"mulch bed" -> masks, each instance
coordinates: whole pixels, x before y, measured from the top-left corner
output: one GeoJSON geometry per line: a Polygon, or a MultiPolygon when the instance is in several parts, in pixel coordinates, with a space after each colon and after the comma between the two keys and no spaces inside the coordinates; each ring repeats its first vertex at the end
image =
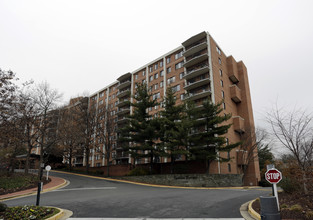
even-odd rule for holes
{"type": "MultiPolygon", "coordinates": [[[[19,188],[7,189],[0,188],[0,195],[3,195],[16,192],[29,189],[38,187],[38,182],[37,180],[32,183],[26,186],[20,187],[19,188]]],[[[44,185],[50,182],[51,180],[49,177],[47,181],[45,176],[44,178],[43,176],[43,180],[42,180],[44,185]]]]}
{"type": "MultiPolygon", "coordinates": [[[[313,218],[313,195],[312,193],[308,195],[304,195],[300,193],[286,194],[288,193],[279,193],[278,198],[279,196],[279,200],[281,211],[281,218],[284,219],[295,219],[312,220],[313,218]]],[[[259,200],[256,200],[252,205],[253,209],[260,214],[260,204],[259,200]]]]}

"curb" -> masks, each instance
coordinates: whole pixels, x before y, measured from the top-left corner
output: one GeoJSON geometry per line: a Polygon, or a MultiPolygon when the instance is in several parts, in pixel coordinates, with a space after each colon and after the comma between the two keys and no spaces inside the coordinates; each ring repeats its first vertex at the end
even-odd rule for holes
{"type": "MultiPolygon", "coordinates": [[[[1,202],[4,201],[17,198],[21,197],[32,196],[30,195],[35,195],[37,194],[37,190],[36,192],[28,192],[23,194],[11,196],[5,197],[7,198],[0,199],[1,202]]],[[[52,187],[47,189],[45,189],[40,193],[45,193],[51,191],[62,187],[66,185],[67,183],[67,181],[65,179],[61,178],[64,182],[61,184],[57,186],[52,187]]]]}
{"type": "Polygon", "coordinates": [[[255,219],[260,220],[261,220],[261,216],[252,208],[252,204],[255,200],[256,201],[256,200],[256,199],[249,202],[248,209],[249,214],[255,219]]]}
{"type": "Polygon", "coordinates": [[[50,207],[53,208],[57,209],[61,212],[59,212],[55,215],[48,218],[45,220],[57,220],[61,218],[64,214],[64,213],[63,209],[62,209],[55,207],[50,207]]]}
{"type": "Polygon", "coordinates": [[[74,173],[62,171],[58,171],[54,170],[53,172],[60,173],[69,174],[86,177],[97,179],[101,179],[114,182],[119,182],[132,184],[137,185],[154,187],[163,188],[185,189],[226,189],[249,189],[260,188],[258,187],[253,186],[251,187],[247,186],[237,187],[192,187],[176,186],[160,185],[144,183],[136,182],[132,181],[115,179],[103,177],[94,176],[85,174],[74,173]]]}

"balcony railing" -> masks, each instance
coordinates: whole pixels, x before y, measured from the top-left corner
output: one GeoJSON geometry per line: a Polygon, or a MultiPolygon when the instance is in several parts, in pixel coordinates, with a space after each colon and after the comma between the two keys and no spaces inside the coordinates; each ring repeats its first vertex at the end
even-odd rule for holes
{"type": "Polygon", "coordinates": [[[193,58],[189,60],[184,63],[184,67],[187,68],[192,66],[198,63],[202,62],[206,60],[208,60],[208,53],[206,53],[196,56],[193,58]]]}
{"type": "Polygon", "coordinates": [[[206,97],[210,95],[211,94],[211,90],[209,89],[203,89],[202,91],[195,93],[189,93],[184,96],[184,99],[194,100],[206,97]]]}
{"type": "Polygon", "coordinates": [[[184,76],[185,79],[188,80],[192,78],[196,77],[205,73],[209,72],[209,66],[206,64],[202,64],[204,65],[200,65],[194,68],[188,70],[186,74],[184,76]]]}
{"type": "Polygon", "coordinates": [[[125,88],[131,85],[131,80],[127,80],[125,81],[124,81],[118,84],[120,85],[116,86],[118,87],[116,88],[120,90],[125,88]]]}
{"type": "Polygon", "coordinates": [[[187,83],[187,84],[184,88],[185,90],[189,90],[194,89],[196,88],[210,83],[210,79],[208,78],[204,78],[206,79],[202,79],[191,83],[187,83]]]}
{"type": "Polygon", "coordinates": [[[130,89],[127,89],[120,91],[117,93],[117,97],[120,98],[124,96],[130,96],[130,89]]]}
{"type": "Polygon", "coordinates": [[[130,113],[130,108],[128,107],[124,107],[126,108],[121,108],[117,111],[117,115],[122,115],[123,114],[130,113]]]}
{"type": "Polygon", "coordinates": [[[123,100],[119,100],[117,103],[117,107],[120,107],[125,106],[130,104],[129,99],[121,99],[123,100]]]}
{"type": "Polygon", "coordinates": [[[192,47],[185,51],[183,55],[186,57],[187,57],[200,51],[206,48],[207,48],[207,42],[200,42],[196,44],[192,47]]]}

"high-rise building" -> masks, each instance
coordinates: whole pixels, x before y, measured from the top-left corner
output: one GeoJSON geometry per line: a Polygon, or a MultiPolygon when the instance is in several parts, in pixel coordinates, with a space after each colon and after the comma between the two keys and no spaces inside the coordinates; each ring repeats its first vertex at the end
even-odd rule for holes
{"type": "MultiPolygon", "coordinates": [[[[208,98],[214,103],[222,102],[223,113],[232,113],[232,119],[228,122],[233,124],[226,136],[227,142],[232,143],[238,142],[242,140],[243,134],[254,132],[254,123],[250,92],[247,71],[246,67],[242,61],[237,62],[232,56],[226,56],[219,46],[208,32],[202,32],[181,43],[181,46],[167,53],[148,63],[134,71],[121,75],[116,81],[90,96],[90,100],[96,101],[98,105],[105,104],[110,109],[108,113],[115,118],[116,125],[119,127],[123,126],[127,121],[127,117],[133,110],[128,101],[133,101],[132,97],[136,88],[136,83],[146,83],[150,92],[157,101],[161,102],[164,97],[166,92],[166,88],[171,87],[175,92],[177,104],[187,99],[193,101],[197,104],[208,98]]],[[[257,150],[253,149],[253,156],[249,162],[243,159],[247,152],[238,148],[233,150],[229,153],[225,152],[221,153],[223,157],[231,158],[230,162],[226,163],[221,163],[218,161],[213,162],[210,168],[210,173],[223,174],[237,174],[243,172],[243,167],[246,171],[245,183],[255,185],[260,179],[257,150]]],[[[117,143],[117,134],[111,136],[112,142],[112,155],[110,163],[117,164],[131,163],[131,159],[117,143]]],[[[90,163],[91,167],[107,165],[107,162],[101,157],[97,156],[97,152],[93,151],[90,157],[90,163]]],[[[162,107],[158,106],[149,110],[150,115],[155,115],[162,107]]],[[[161,162],[168,162],[169,158],[161,158],[161,162]]],[[[149,162],[143,159],[141,163],[149,162]]]]}

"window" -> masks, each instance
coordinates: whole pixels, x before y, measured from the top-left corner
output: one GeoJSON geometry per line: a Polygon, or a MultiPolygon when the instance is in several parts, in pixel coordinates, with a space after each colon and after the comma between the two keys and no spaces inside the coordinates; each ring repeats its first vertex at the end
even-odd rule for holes
{"type": "Polygon", "coordinates": [[[145,84],[146,80],[144,78],[142,81],[142,84],[145,84]]]}
{"type": "Polygon", "coordinates": [[[223,87],[223,80],[220,80],[221,87],[223,87]]]}
{"type": "MultiPolygon", "coordinates": [[[[155,93],[157,94],[153,94],[153,100],[160,98],[160,93],[155,93]]],[[[151,108],[151,110],[152,110],[152,109],[151,108]]]]}
{"type": "Polygon", "coordinates": [[[153,69],[151,65],[149,68],[149,73],[151,73],[153,69]]]}
{"type": "Polygon", "coordinates": [[[225,97],[224,92],[223,90],[221,93],[222,94],[222,98],[224,98],[225,97]]]}
{"type": "Polygon", "coordinates": [[[158,79],[158,74],[157,72],[154,76],[154,79],[158,79]]]}
{"type": "Polygon", "coordinates": [[[148,91],[151,92],[152,90],[152,86],[150,86],[148,91]]]}
{"type": "Polygon", "coordinates": [[[228,163],[228,171],[231,172],[231,164],[228,163]]]}
{"type": "Polygon", "coordinates": [[[167,57],[166,60],[167,63],[170,63],[171,62],[171,58],[169,57],[167,57]]]}
{"type": "Polygon", "coordinates": [[[183,62],[179,62],[181,63],[177,63],[175,66],[175,69],[178,69],[183,67],[183,62]]]}
{"type": "Polygon", "coordinates": [[[171,71],[171,67],[168,67],[167,69],[167,73],[170,73],[171,71]]]}
{"type": "Polygon", "coordinates": [[[221,55],[221,51],[219,47],[216,47],[216,49],[219,55],[221,55]]]}
{"type": "Polygon", "coordinates": [[[155,64],[154,69],[156,70],[158,68],[158,64],[155,64]]]}
{"type": "Polygon", "coordinates": [[[100,163],[96,163],[96,167],[100,167],[102,165],[100,163]]]}
{"type": "Polygon", "coordinates": [[[227,154],[227,159],[230,159],[230,151],[228,151],[227,154]]]}
{"type": "Polygon", "coordinates": [[[154,86],[154,90],[157,90],[158,88],[158,84],[155,84],[154,86]]]}
{"type": "Polygon", "coordinates": [[[180,78],[181,80],[184,76],[184,72],[180,73],[180,78]]]}
{"type": "Polygon", "coordinates": [[[164,71],[162,71],[164,70],[160,71],[160,77],[164,76],[164,71]]]}
{"type": "Polygon", "coordinates": [[[226,105],[223,101],[223,109],[225,110],[226,109],[226,105]]]}
{"type": "Polygon", "coordinates": [[[135,77],[136,81],[138,78],[138,74],[136,74],[135,77]]]}
{"type": "Polygon", "coordinates": [[[99,95],[99,97],[103,97],[104,96],[104,92],[101,92],[99,95]]]}
{"type": "Polygon", "coordinates": [[[145,69],[142,73],[142,76],[145,76],[145,69]]]}
{"type": "Polygon", "coordinates": [[[221,68],[219,71],[220,76],[222,77],[223,75],[221,68]]]}
{"type": "Polygon", "coordinates": [[[164,84],[162,80],[160,83],[160,88],[163,88],[163,84],[164,84]]]}
{"type": "Polygon", "coordinates": [[[181,94],[180,97],[181,100],[184,100],[184,94],[181,94]]]}
{"type": "Polygon", "coordinates": [[[160,67],[163,67],[163,61],[160,61],[160,65],[159,63],[160,67]]]}
{"type": "Polygon", "coordinates": [[[229,139],[228,138],[224,139],[226,140],[226,145],[229,145],[229,139]]]}
{"type": "Polygon", "coordinates": [[[172,87],[172,91],[175,92],[180,91],[180,85],[175,85],[177,86],[172,87]]]}
{"type": "Polygon", "coordinates": [[[113,100],[115,98],[115,94],[113,94],[112,97],[113,100]]]}
{"type": "Polygon", "coordinates": [[[90,99],[95,100],[97,99],[97,96],[95,96],[90,99]]]}
{"type": "Polygon", "coordinates": [[[183,51],[178,52],[180,53],[175,54],[175,59],[178,59],[183,56],[183,51]]]}
{"type": "Polygon", "coordinates": [[[103,104],[103,100],[101,100],[100,102],[99,100],[99,105],[102,105],[103,104]]]}
{"type": "Polygon", "coordinates": [[[221,64],[221,59],[219,57],[218,60],[219,64],[221,64]]]}
{"type": "Polygon", "coordinates": [[[153,81],[153,76],[152,74],[149,78],[149,82],[153,81]]]}
{"type": "Polygon", "coordinates": [[[167,80],[167,84],[170,84],[175,82],[175,76],[172,77],[167,80]]]}
{"type": "Polygon", "coordinates": [[[156,111],[158,109],[158,105],[155,105],[154,108],[156,111]]]}

